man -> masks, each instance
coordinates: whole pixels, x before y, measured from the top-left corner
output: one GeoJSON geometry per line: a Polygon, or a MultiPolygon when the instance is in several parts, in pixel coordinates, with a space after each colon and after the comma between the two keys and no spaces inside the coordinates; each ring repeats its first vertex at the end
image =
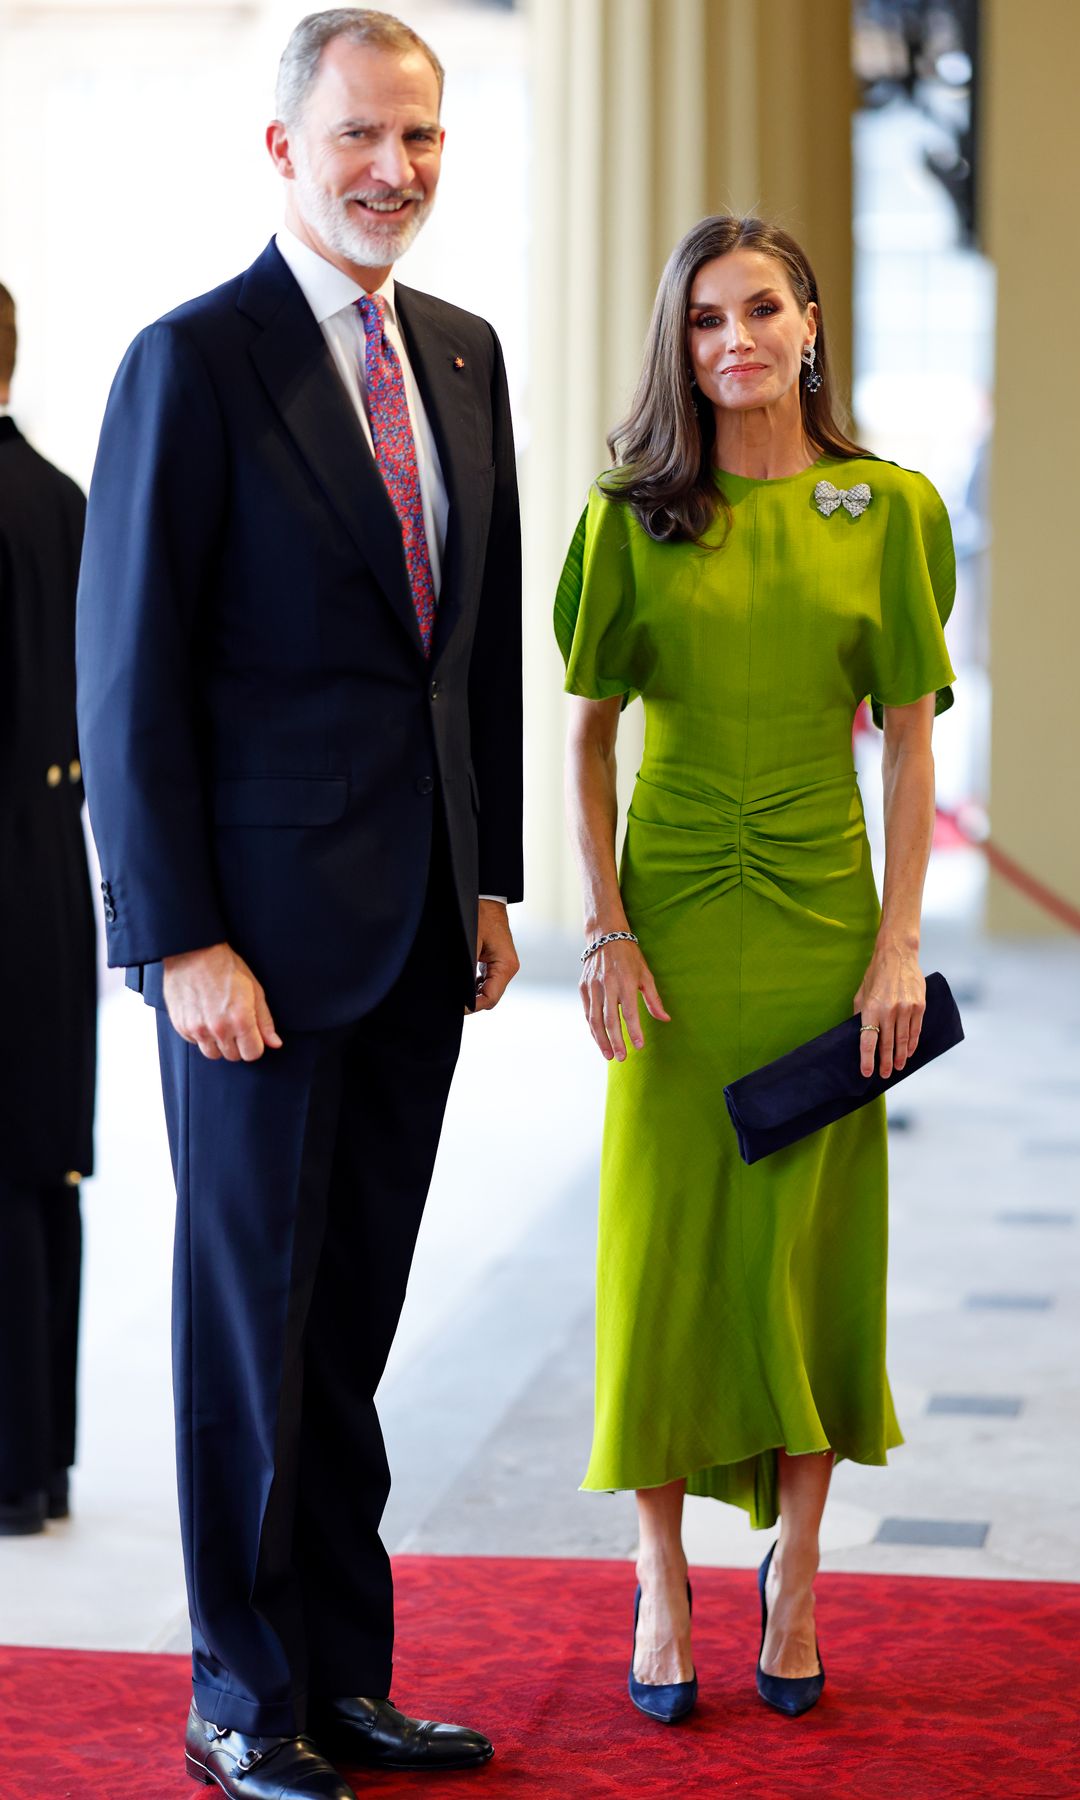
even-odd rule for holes
{"type": "Polygon", "coordinates": [[[91,493],[79,612],[80,708],[91,812],[101,856],[110,957],[157,1007],[162,1075],[178,1193],[174,1326],[179,1489],[194,1650],[194,1696],[185,1743],[189,1772],[244,1800],[352,1794],[322,1752],[347,1763],[437,1769],[482,1763],[492,1748],[478,1733],[406,1719],[390,1705],[393,1590],[378,1528],[390,1480],[373,1399],[397,1323],[466,1010],[491,1008],[518,967],[503,902],[521,895],[520,553],[513,447],[501,350],[486,322],[394,282],[390,271],[433,206],[441,161],[441,68],[429,46],[387,14],[341,10],[305,18],[285,48],[268,148],[286,191],[285,228],[245,274],[150,326],[129,349],[110,396],[91,493]]]}
{"type": "Polygon", "coordinates": [[[86,501],[76,485],[29,447],[8,412],[16,351],[16,312],[10,292],[0,285],[0,986],[10,1022],[0,1047],[0,1535],[30,1535],[68,1514],[68,1471],[75,1454],[77,1349],[81,1253],[79,1183],[92,1169],[96,1015],[95,931],[81,814],[82,788],[75,719],[75,596],[86,501]]]}

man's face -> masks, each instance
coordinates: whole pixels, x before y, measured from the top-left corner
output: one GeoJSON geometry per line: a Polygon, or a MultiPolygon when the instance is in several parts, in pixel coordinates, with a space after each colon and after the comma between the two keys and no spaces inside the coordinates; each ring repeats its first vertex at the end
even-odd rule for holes
{"type": "Polygon", "coordinates": [[[422,52],[399,53],[352,43],[342,36],[326,45],[299,121],[290,129],[279,123],[269,129],[270,148],[281,173],[294,182],[288,203],[317,245],[349,263],[367,269],[387,268],[408,249],[432,207],[439,176],[444,133],[439,124],[439,94],[436,73],[422,52]]]}

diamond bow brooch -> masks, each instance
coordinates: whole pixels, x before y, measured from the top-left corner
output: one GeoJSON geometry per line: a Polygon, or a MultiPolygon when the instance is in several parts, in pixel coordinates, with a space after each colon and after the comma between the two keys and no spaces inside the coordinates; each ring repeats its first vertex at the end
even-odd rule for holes
{"type": "Polygon", "coordinates": [[[828,517],[842,505],[853,519],[859,517],[866,509],[872,498],[871,489],[867,483],[861,482],[845,490],[839,489],[829,481],[823,479],[815,486],[813,498],[822,515],[828,517]]]}

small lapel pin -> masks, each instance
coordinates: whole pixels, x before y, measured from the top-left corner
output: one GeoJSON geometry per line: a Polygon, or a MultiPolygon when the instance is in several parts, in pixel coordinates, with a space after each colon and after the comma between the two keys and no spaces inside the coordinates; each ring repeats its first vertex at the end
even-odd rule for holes
{"type": "Polygon", "coordinates": [[[460,355],[453,357],[453,365],[454,369],[459,371],[465,369],[465,361],[460,355]]]}

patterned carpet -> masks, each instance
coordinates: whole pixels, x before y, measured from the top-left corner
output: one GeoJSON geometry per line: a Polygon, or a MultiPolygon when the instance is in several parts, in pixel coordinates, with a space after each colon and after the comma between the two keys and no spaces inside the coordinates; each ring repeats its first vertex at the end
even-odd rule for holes
{"type": "MultiPolygon", "coordinates": [[[[752,1686],[759,1627],[753,1573],[694,1569],[695,1651],[702,1698],[692,1718],[674,1728],[650,1725],[625,1697],[633,1576],[627,1563],[405,1556],[397,1561],[399,1639],[394,1699],[407,1710],[478,1725],[496,1740],[497,1758],[480,1772],[447,1777],[356,1776],[358,1791],[391,1800],[411,1794],[430,1800],[613,1800],[739,1796],[741,1800],[962,1800],[975,1795],[1015,1800],[1076,1800],[1080,1795],[1080,1586],[825,1574],[818,1582],[818,1620],[828,1685],[817,1710],[792,1722],[764,1708],[752,1686]]],[[[198,1789],[185,1776],[180,1739],[189,1691],[185,1658],[13,1648],[0,1652],[0,1797],[7,1800],[192,1800],[198,1789]]]]}

